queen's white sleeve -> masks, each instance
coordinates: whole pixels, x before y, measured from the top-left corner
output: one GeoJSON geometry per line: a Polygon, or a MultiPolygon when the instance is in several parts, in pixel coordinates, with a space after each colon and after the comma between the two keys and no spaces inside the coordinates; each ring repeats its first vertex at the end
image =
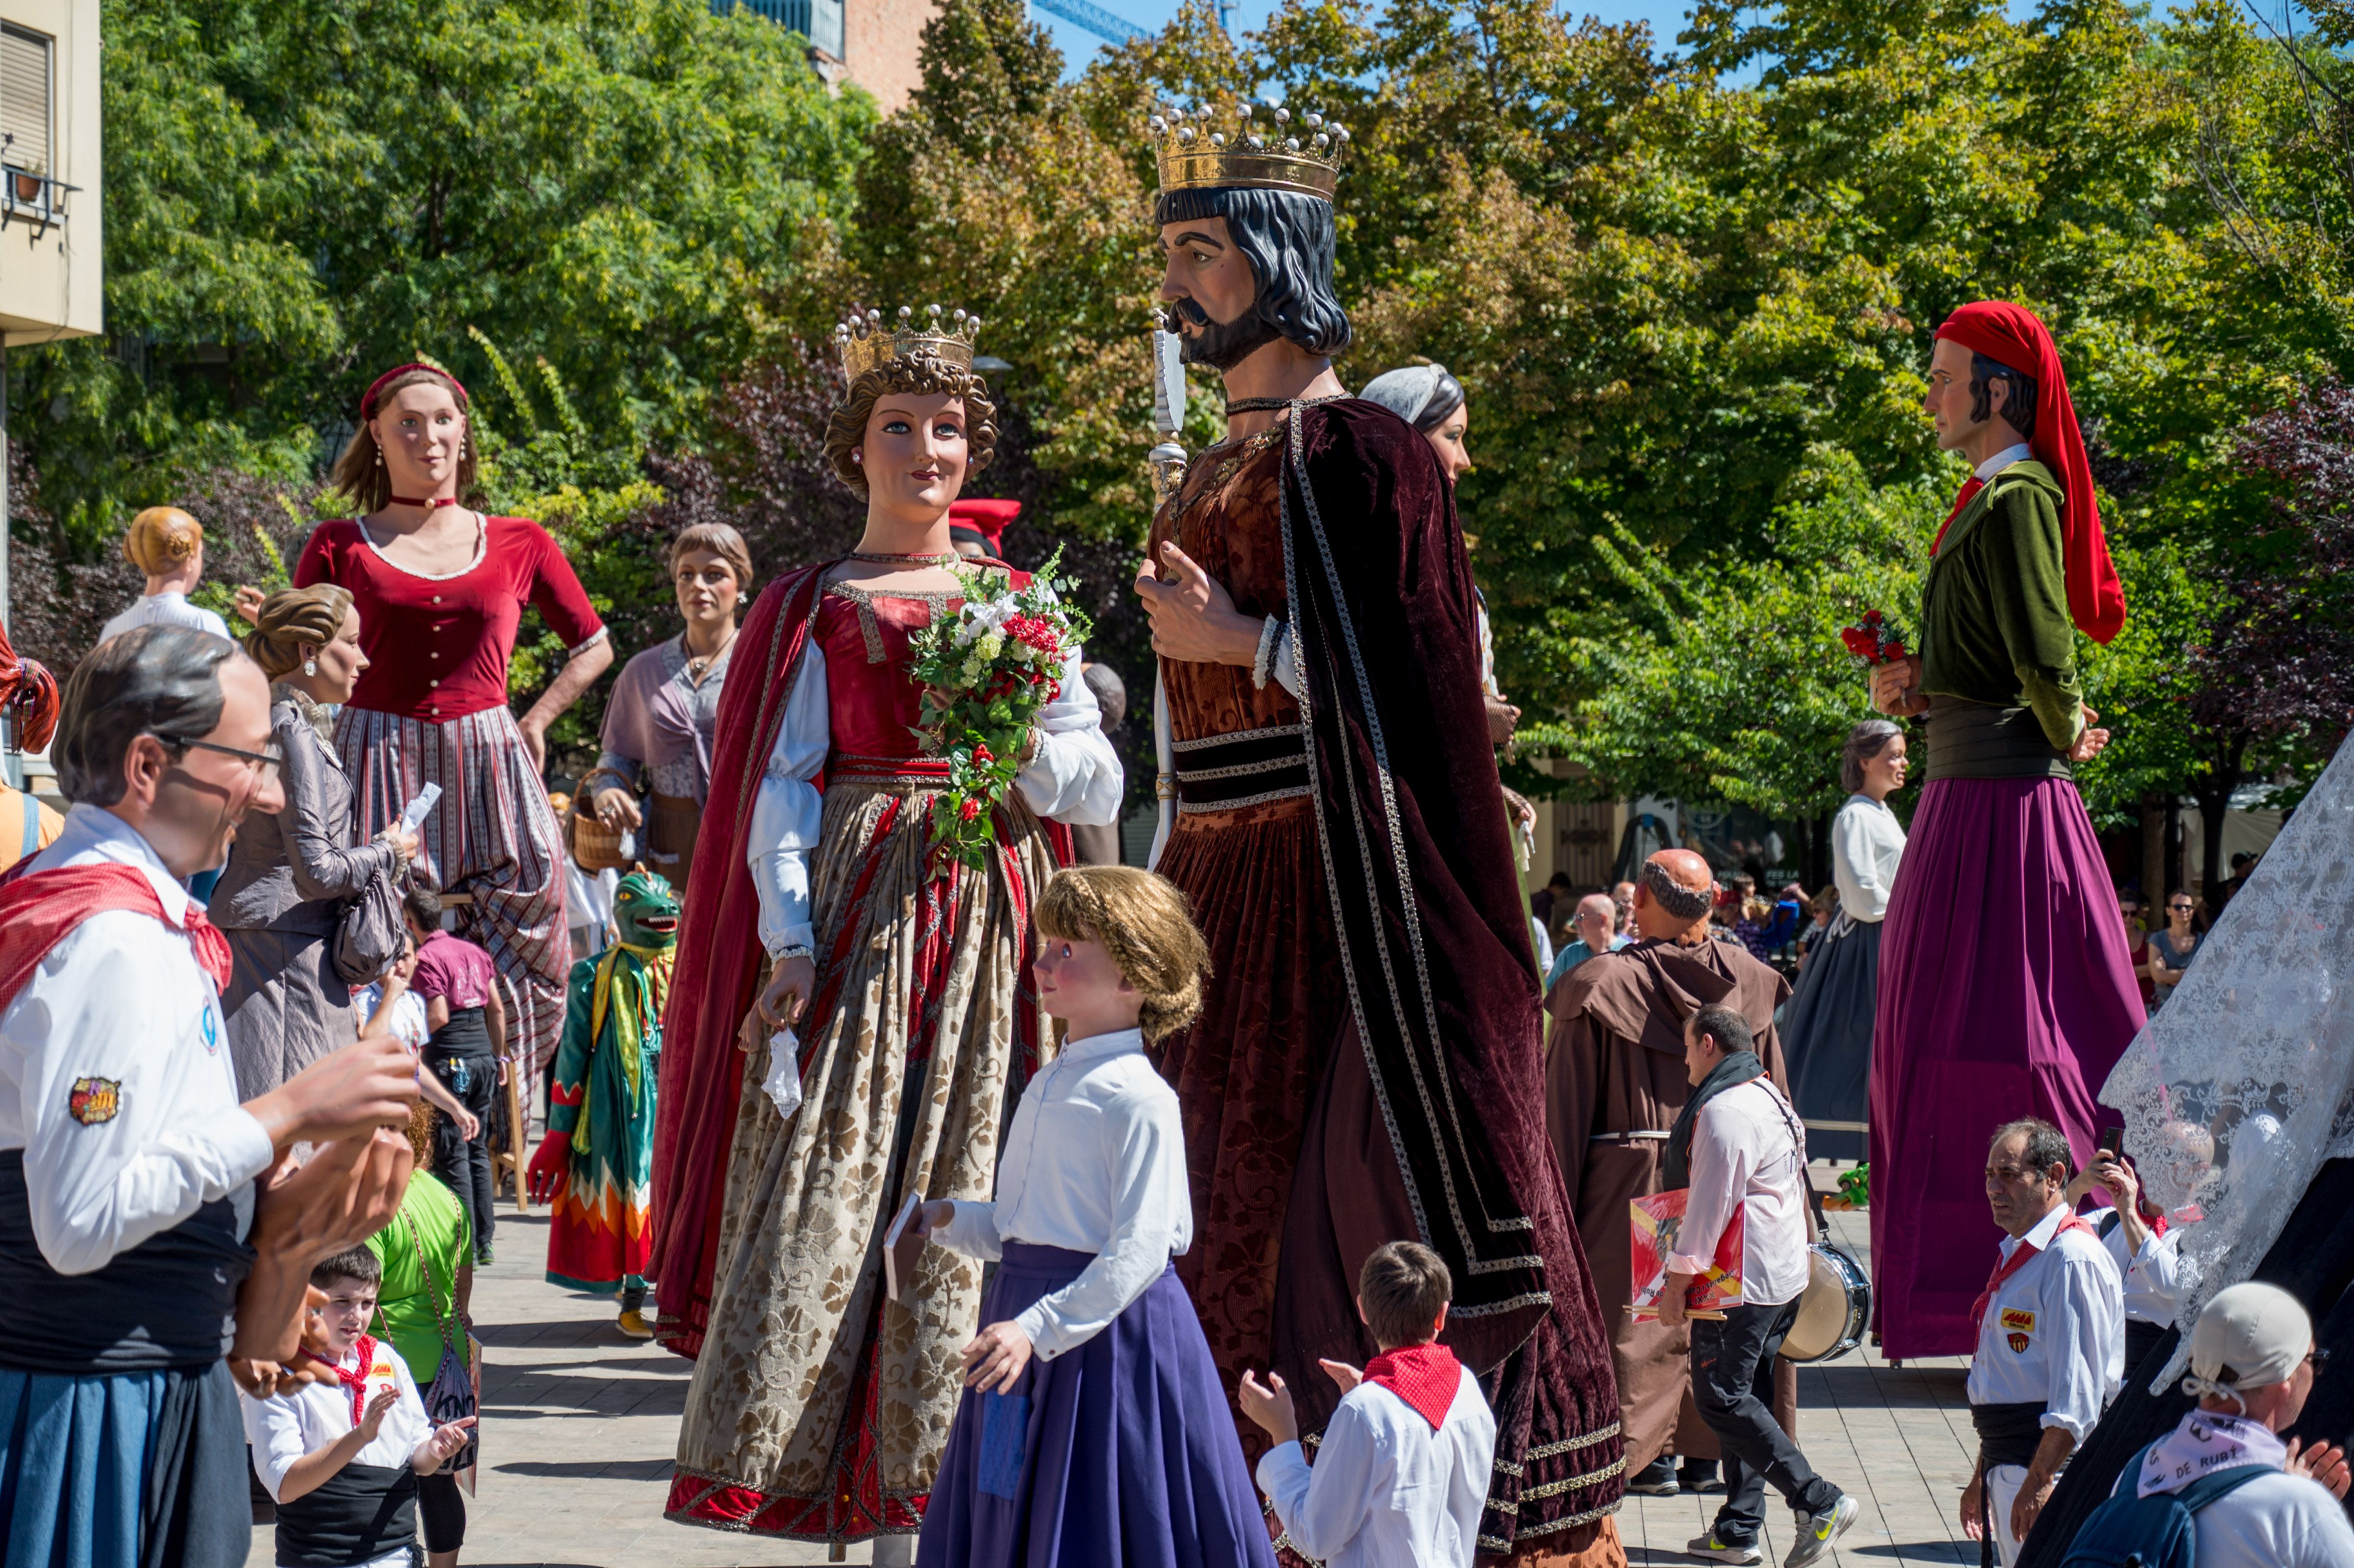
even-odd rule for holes
{"type": "Polygon", "coordinates": [[[813,641],[808,645],[777,738],[758,789],[748,842],[748,860],[759,904],[758,934],[769,956],[812,945],[807,856],[817,844],[822,812],[822,796],[811,781],[822,768],[830,747],[830,718],[824,656],[813,641]]]}
{"type": "Polygon", "coordinates": [[[1019,771],[1016,781],[1025,800],[1039,816],[1078,825],[1108,825],[1117,821],[1124,788],[1123,769],[1101,727],[1101,709],[1083,678],[1083,653],[1075,643],[1062,671],[1058,695],[1040,710],[1033,726],[1039,742],[1035,755],[1019,771]]]}

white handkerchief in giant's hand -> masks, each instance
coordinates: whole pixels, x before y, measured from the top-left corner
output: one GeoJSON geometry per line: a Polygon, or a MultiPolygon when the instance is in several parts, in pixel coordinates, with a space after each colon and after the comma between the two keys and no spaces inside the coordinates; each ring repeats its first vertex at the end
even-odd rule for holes
{"type": "Polygon", "coordinates": [[[770,1064],[762,1086],[782,1117],[790,1118],[802,1102],[802,1091],[798,1063],[798,1041],[792,1030],[779,1030],[770,1036],[770,1064]]]}

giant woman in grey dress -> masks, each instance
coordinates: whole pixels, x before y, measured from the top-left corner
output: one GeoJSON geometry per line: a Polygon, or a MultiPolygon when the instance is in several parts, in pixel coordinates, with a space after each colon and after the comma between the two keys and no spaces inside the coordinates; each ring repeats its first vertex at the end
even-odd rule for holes
{"type": "Polygon", "coordinates": [[[275,815],[249,814],[239,830],[209,906],[211,917],[227,934],[235,959],[234,980],[221,1000],[240,1092],[248,1097],[270,1091],[327,1052],[356,1039],[357,1026],[347,984],[333,967],[334,938],[345,910],[381,869],[402,874],[417,852],[417,838],[393,822],[354,848],[364,829],[354,821],[354,793],[331,737],[334,707],[347,699],[368,661],[360,648],[360,617],[347,590],[324,584],[277,593],[265,600],[244,646],[272,681],[271,736],[281,755],[285,805],[275,815]]]}

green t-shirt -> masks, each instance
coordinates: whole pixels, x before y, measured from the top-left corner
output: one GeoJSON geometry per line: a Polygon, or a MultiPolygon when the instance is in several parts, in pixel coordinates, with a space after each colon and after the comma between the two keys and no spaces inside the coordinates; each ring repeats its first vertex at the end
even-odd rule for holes
{"type": "Polygon", "coordinates": [[[461,1361],[469,1354],[465,1335],[456,1318],[454,1286],[461,1263],[471,1255],[470,1227],[465,1211],[451,1190],[430,1172],[416,1171],[394,1220],[367,1242],[382,1267],[377,1315],[370,1331],[389,1338],[420,1389],[430,1386],[446,1351],[440,1324],[446,1320],[461,1361]],[[419,1244],[432,1273],[430,1291],[419,1268],[419,1244]],[[436,1298],[443,1318],[436,1318],[436,1298]]]}

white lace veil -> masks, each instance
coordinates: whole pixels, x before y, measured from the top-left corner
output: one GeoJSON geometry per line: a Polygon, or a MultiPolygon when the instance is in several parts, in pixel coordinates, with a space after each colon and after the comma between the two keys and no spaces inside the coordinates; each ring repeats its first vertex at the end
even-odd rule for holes
{"type": "MultiPolygon", "coordinates": [[[[2195,1204],[2203,1216],[2180,1234],[2181,1279],[2175,1320],[2187,1327],[2215,1293],[2251,1277],[2325,1160],[2354,1154],[2354,746],[2343,747],[2201,944],[2186,975],[2112,1072],[2099,1097],[2126,1117],[2126,1142],[2151,1201],[2172,1213],[2195,1204]]],[[[2158,1392],[2183,1374],[2188,1332],[2152,1391],[2158,1392]]]]}

